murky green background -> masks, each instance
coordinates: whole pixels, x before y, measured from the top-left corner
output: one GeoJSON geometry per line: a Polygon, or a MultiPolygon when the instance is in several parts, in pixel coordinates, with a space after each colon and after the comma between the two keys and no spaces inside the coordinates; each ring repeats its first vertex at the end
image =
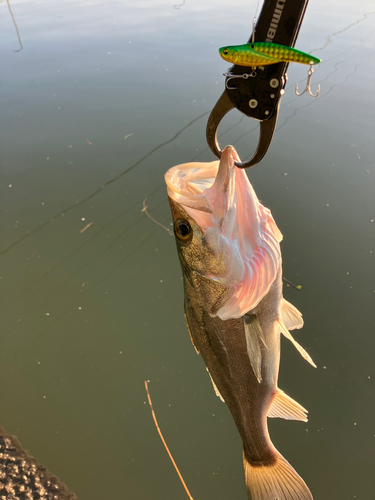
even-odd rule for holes
{"type": "MultiPolygon", "coordinates": [[[[2,103],[1,160],[1,252],[0,423],[83,500],[122,499],[187,499],[158,436],[146,400],[143,380],[149,380],[155,410],[161,428],[194,499],[245,500],[241,442],[227,407],[216,398],[201,359],[195,353],[184,324],[181,274],[173,238],[142,213],[144,198],[151,216],[166,226],[171,222],[162,175],[176,163],[214,159],[205,142],[205,128],[209,112],[221,94],[228,64],[217,55],[218,47],[247,41],[256,7],[256,1],[189,0],[185,2],[53,0],[0,1],[2,103]]],[[[303,290],[285,289],[285,296],[303,312],[306,326],[296,336],[318,364],[316,371],[283,339],[280,387],[310,410],[309,423],[270,420],[270,432],[275,445],[298,470],[318,500],[375,499],[375,310],[374,221],[375,217],[374,80],[375,11],[373,2],[311,0],[296,47],[324,59],[313,76],[312,88],[322,84],[319,99],[294,96],[294,83],[305,84],[307,67],[291,65],[277,131],[265,160],[247,172],[262,202],[270,208],[283,234],[284,275],[303,290]]],[[[220,145],[234,144],[244,159],[252,153],[257,142],[256,123],[233,111],[220,126],[220,145]]]]}

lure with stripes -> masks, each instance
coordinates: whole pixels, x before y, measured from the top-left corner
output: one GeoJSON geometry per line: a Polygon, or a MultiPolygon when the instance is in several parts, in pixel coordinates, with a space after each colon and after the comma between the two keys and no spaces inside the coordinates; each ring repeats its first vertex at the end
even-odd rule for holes
{"type": "Polygon", "coordinates": [[[290,47],[272,43],[262,42],[255,42],[241,45],[229,46],[220,48],[219,52],[222,58],[228,62],[236,65],[248,67],[253,67],[269,65],[281,62],[296,62],[301,64],[312,65],[320,63],[321,59],[315,57],[309,54],[290,47]]]}

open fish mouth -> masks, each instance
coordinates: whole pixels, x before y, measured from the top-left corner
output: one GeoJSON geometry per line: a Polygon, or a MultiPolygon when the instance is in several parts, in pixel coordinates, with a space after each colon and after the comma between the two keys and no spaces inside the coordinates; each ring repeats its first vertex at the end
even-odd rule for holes
{"type": "Polygon", "coordinates": [[[273,219],[270,211],[261,204],[244,170],[236,167],[234,161],[240,161],[234,146],[227,146],[222,152],[220,161],[205,163],[188,163],[175,166],[166,173],[165,178],[170,199],[181,206],[200,228],[207,244],[224,250],[223,258],[228,262],[228,275],[212,275],[206,276],[225,285],[236,287],[232,298],[217,314],[221,319],[238,318],[256,306],[268,292],[274,281],[281,263],[280,243],[282,236],[273,219]]]}
{"type": "Polygon", "coordinates": [[[184,206],[211,213],[213,211],[211,204],[212,193],[206,192],[216,184],[216,190],[222,182],[219,181],[225,180],[234,169],[234,161],[239,160],[237,153],[232,146],[228,146],[223,150],[220,162],[216,161],[205,163],[196,162],[181,164],[170,169],[165,176],[169,197],[184,206]]]}
{"type": "Polygon", "coordinates": [[[231,213],[235,207],[236,180],[239,185],[234,162],[240,160],[236,151],[233,146],[227,146],[223,151],[220,161],[215,161],[207,163],[187,163],[175,166],[169,170],[165,176],[168,194],[171,199],[184,207],[184,208],[203,230],[213,225],[219,225],[223,227],[225,222],[230,218],[231,213]],[[212,215],[207,217],[204,213],[212,215]]]}

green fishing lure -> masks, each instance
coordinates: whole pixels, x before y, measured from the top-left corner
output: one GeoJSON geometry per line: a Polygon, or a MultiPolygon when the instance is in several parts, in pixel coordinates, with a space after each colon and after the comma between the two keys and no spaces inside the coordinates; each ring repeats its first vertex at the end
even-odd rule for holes
{"type": "Polygon", "coordinates": [[[311,55],[290,47],[266,42],[257,42],[240,45],[223,47],[218,50],[223,59],[230,63],[235,64],[240,66],[253,67],[269,65],[281,62],[296,62],[301,64],[312,65],[320,63],[322,60],[311,55]]]}

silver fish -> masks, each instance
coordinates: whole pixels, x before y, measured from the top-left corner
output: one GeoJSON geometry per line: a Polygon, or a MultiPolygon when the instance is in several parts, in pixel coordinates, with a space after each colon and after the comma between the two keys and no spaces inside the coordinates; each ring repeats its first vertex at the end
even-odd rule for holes
{"type": "Polygon", "coordinates": [[[219,162],[182,164],[170,169],[165,176],[174,225],[178,253],[182,268],[184,282],[186,323],[194,347],[203,357],[211,378],[215,392],[229,407],[243,442],[243,459],[248,496],[249,500],[311,500],[312,496],[304,481],[272,444],[268,433],[267,416],[307,421],[307,410],[277,387],[280,357],[280,337],[281,333],[291,341],[306,360],[315,366],[310,356],[293,338],[289,331],[303,326],[302,314],[283,298],[280,242],[282,236],[269,210],[260,203],[243,169],[236,168],[233,161],[240,161],[233,146],[226,146],[219,162]]]}

